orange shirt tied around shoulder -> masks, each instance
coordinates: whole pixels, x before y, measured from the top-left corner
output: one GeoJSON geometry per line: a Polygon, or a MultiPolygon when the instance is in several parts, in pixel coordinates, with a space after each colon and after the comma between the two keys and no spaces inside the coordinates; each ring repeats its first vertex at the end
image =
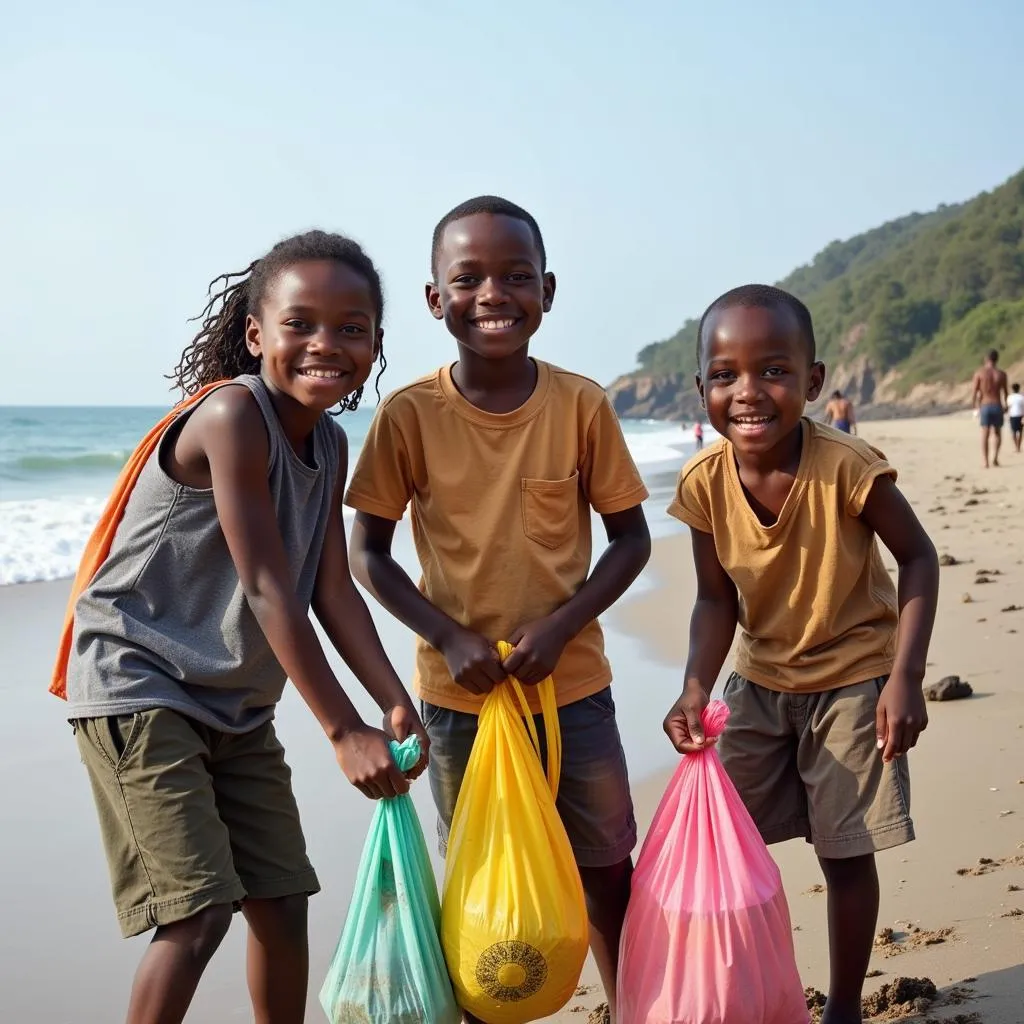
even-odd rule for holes
{"type": "Polygon", "coordinates": [[[79,597],[92,580],[109,553],[113,539],[138,476],[155,449],[166,430],[184,410],[192,406],[212,390],[230,381],[222,380],[209,384],[187,397],[164,416],[145,436],[132,453],[118,476],[111,495],[86,543],[72,587],[64,618],[56,660],[49,688],[51,694],[66,700],[67,667],[70,655],[73,631],[75,606],[79,597]]]}

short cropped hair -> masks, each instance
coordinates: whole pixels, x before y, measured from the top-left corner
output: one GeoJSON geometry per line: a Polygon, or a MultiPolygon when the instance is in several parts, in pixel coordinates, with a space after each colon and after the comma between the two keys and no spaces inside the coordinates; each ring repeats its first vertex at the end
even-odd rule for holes
{"type": "Polygon", "coordinates": [[[452,223],[473,215],[482,213],[509,217],[524,222],[530,229],[539,254],[542,272],[546,271],[546,252],[541,232],[536,220],[531,214],[520,206],[498,196],[484,195],[467,200],[450,210],[438,223],[433,232],[431,254],[431,268],[432,278],[436,281],[440,250],[445,229],[452,223]]]}
{"type": "Polygon", "coordinates": [[[809,348],[810,361],[814,362],[816,358],[816,345],[811,314],[804,303],[791,294],[777,287],[759,284],[749,284],[732,289],[718,297],[707,309],[700,320],[697,338],[697,353],[698,367],[701,363],[706,323],[714,313],[737,307],[776,309],[788,309],[795,317],[809,348]]]}

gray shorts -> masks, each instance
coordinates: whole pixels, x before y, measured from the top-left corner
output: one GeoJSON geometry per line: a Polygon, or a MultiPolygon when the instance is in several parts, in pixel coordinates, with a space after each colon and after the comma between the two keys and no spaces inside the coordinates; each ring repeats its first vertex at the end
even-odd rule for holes
{"type": "Polygon", "coordinates": [[[885,764],[876,745],[875,710],[886,679],[880,678],[819,693],[781,693],[764,688],[734,673],[727,682],[724,695],[731,714],[717,749],[724,765],[767,844],[802,837],[813,844],[818,857],[839,859],[864,855],[903,844],[915,839],[910,813],[910,782],[906,755],[885,764]]]}
{"type": "MultiPolygon", "coordinates": [[[[563,748],[560,785],[556,804],[579,867],[609,867],[624,861],[636,846],[637,832],[625,758],[615,717],[615,706],[609,688],[558,709],[563,748]]],[[[455,806],[477,731],[477,715],[421,703],[422,718],[431,742],[428,776],[438,815],[439,850],[444,857],[455,806]]],[[[536,716],[543,757],[546,753],[542,717],[536,716]]]]}

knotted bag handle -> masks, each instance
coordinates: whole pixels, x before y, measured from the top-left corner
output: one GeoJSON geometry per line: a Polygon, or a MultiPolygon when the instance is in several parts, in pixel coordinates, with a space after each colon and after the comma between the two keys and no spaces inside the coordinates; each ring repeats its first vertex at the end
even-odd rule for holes
{"type": "MultiPolygon", "coordinates": [[[[548,785],[553,799],[557,799],[559,786],[562,756],[562,740],[553,678],[549,676],[536,687],[541,705],[547,748],[547,759],[546,772],[548,785]]],[[[532,744],[540,759],[541,751],[538,730],[522,684],[512,675],[506,679],[514,694],[532,744]]],[[[510,656],[514,648],[505,641],[497,641],[499,658],[504,661],[510,656]]]]}

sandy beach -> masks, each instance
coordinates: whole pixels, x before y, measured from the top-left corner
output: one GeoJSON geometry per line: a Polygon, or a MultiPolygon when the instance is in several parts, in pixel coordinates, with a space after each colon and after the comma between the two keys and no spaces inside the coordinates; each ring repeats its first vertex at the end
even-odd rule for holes
{"type": "MultiPolygon", "coordinates": [[[[900,481],[946,560],[928,681],[956,673],[975,688],[969,700],[929,704],[930,726],[910,758],[917,842],[878,857],[883,890],[879,929],[888,929],[872,963],[871,992],[901,977],[932,979],[940,994],[925,1014],[914,1017],[889,1008],[881,1019],[1019,1024],[1024,1021],[1024,684],[1019,667],[1024,651],[1024,462],[1004,444],[1002,469],[981,469],[977,426],[968,414],[948,417],[862,424],[861,434],[883,450],[900,471],[900,481]]],[[[0,1020],[49,1024],[120,1021],[131,977],[146,940],[119,939],[87,780],[59,704],[44,692],[69,584],[64,582],[0,587],[0,682],[9,712],[0,720],[4,833],[0,892],[5,910],[0,965],[0,1020]]],[[[661,529],[650,569],[607,621],[621,723],[643,834],[675,760],[659,724],[678,687],[694,585],[687,534],[661,529]]],[[[324,890],[311,903],[311,970],[308,1022],[324,1019],[316,999],[347,905],[371,805],[345,784],[315,723],[291,692],[280,706],[279,729],[288,751],[311,854],[324,890]]],[[[828,982],[825,910],[820,874],[809,846],[795,842],[772,848],[785,876],[803,984],[824,991],[828,982]]],[[[250,1020],[243,970],[244,930],[237,921],[203,981],[189,1021],[250,1020]]],[[[373,609],[386,646],[403,676],[410,675],[412,647],[407,632],[373,609]]],[[[597,1020],[601,995],[589,967],[579,996],[555,1021],[597,1020]]],[[[432,838],[433,815],[426,781],[413,789],[426,834],[432,838]]],[[[652,514],[667,503],[663,489],[652,497],[652,514]]]]}
{"type": "MultiPolygon", "coordinates": [[[[1005,435],[1000,469],[982,469],[977,424],[968,413],[944,417],[863,423],[860,434],[882,450],[899,471],[899,484],[920,515],[939,552],[957,563],[942,567],[939,608],[926,684],[953,673],[970,682],[975,694],[967,700],[929,704],[929,726],[911,755],[912,809],[918,840],[877,857],[882,890],[878,930],[892,930],[878,941],[866,993],[876,993],[899,977],[932,980],[940,993],[927,1013],[916,1015],[892,1007],[874,1019],[996,1024],[1024,1023],[1024,677],[1019,669],[1024,649],[1024,457],[1008,450],[1005,435]]],[[[651,572],[655,585],[648,593],[622,604],[611,615],[612,626],[642,638],[650,655],[680,671],[686,656],[686,628],[694,590],[689,538],[684,532],[657,542],[651,572]]],[[[826,990],[828,981],[827,932],[821,874],[809,845],[796,841],[771,847],[783,874],[794,926],[798,963],[805,986],[826,990]]],[[[648,823],[669,775],[644,780],[635,791],[642,830],[648,823]]],[[[595,1006],[590,993],[556,1020],[579,1021],[582,1008],[595,1006]]]]}

